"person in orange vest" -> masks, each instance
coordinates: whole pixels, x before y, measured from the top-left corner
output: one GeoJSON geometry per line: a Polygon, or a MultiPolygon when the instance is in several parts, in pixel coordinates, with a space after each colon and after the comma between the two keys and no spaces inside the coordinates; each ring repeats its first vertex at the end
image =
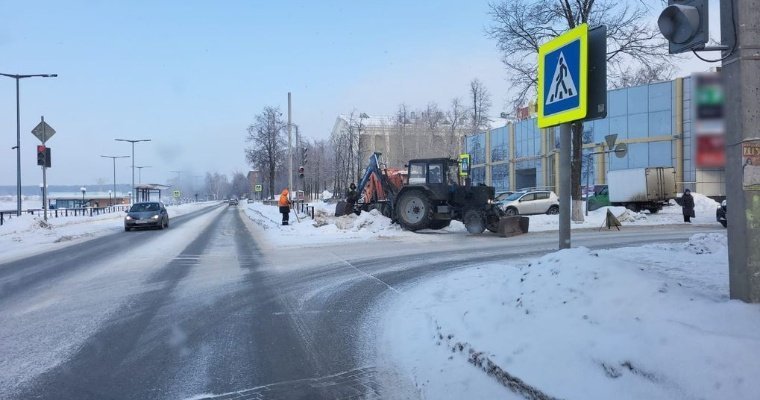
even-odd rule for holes
{"type": "Polygon", "coordinates": [[[289,192],[287,188],[284,188],[279,198],[278,204],[279,206],[279,210],[282,215],[282,225],[288,225],[289,219],[289,215],[291,202],[289,199],[289,192]]]}

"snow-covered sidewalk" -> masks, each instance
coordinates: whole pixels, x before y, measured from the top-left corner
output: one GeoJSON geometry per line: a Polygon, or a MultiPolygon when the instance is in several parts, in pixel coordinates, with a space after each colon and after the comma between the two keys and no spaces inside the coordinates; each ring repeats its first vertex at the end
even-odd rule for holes
{"type": "Polygon", "coordinates": [[[377,317],[384,321],[378,353],[402,370],[416,385],[422,398],[439,399],[479,398],[522,398],[517,392],[528,398],[597,399],[756,399],[760,390],[760,305],[729,300],[726,235],[722,233],[696,234],[687,243],[654,245],[610,250],[571,249],[552,253],[538,259],[482,265],[450,272],[400,288],[401,295],[391,293],[377,308],[377,317]]]}
{"type": "MultiPolygon", "coordinates": [[[[406,231],[376,211],[363,212],[358,216],[351,214],[335,218],[335,204],[318,202],[311,203],[315,208],[315,219],[301,212],[296,219],[295,211],[290,212],[290,226],[282,226],[278,207],[257,202],[239,205],[244,208],[247,214],[264,232],[264,239],[271,245],[277,247],[322,245],[333,243],[343,243],[350,241],[395,239],[407,241],[433,241],[437,235],[467,235],[464,225],[458,221],[452,221],[450,226],[441,230],[425,230],[426,236],[406,231]]],[[[657,214],[646,212],[635,213],[622,207],[605,207],[590,212],[583,223],[572,223],[572,229],[599,228],[604,223],[608,209],[619,219],[623,226],[642,226],[684,224],[681,208],[673,202],[671,206],[665,208],[657,214]]],[[[702,195],[694,194],[695,199],[696,217],[692,220],[694,224],[709,224],[721,227],[715,219],[715,210],[719,207],[718,203],[702,195]]],[[[557,231],[559,226],[558,215],[530,215],[529,232],[557,231]]]]}
{"type": "MultiPolygon", "coordinates": [[[[40,215],[34,215],[24,214],[6,221],[0,228],[0,263],[6,262],[13,259],[61,247],[74,242],[97,237],[124,230],[123,219],[125,214],[121,211],[112,213],[92,216],[75,216],[51,218],[45,223],[40,215]]],[[[199,202],[166,207],[171,219],[211,205],[216,202],[199,202]]]]}

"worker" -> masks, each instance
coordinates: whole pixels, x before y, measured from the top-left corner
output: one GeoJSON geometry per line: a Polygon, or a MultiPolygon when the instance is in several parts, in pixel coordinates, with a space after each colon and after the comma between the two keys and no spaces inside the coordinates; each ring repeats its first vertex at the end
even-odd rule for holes
{"type": "Polygon", "coordinates": [[[284,188],[281,193],[278,203],[279,207],[279,210],[282,215],[282,225],[288,225],[289,219],[289,215],[291,202],[289,198],[289,192],[287,188],[284,188]]]}
{"type": "Polygon", "coordinates": [[[358,201],[358,193],[356,189],[356,185],[352,182],[349,187],[349,188],[346,193],[346,202],[352,206],[358,201]]]}

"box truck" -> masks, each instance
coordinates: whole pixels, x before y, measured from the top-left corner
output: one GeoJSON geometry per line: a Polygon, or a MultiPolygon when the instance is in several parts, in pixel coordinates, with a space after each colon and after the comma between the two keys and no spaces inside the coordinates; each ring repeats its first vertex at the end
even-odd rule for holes
{"type": "Polygon", "coordinates": [[[652,213],[658,212],[663,206],[668,204],[669,200],[677,198],[675,172],[674,167],[649,167],[645,168],[639,168],[609,171],[607,175],[607,187],[603,186],[595,190],[596,194],[589,197],[587,203],[590,211],[608,205],[617,206],[622,206],[636,212],[648,210],[652,213]]]}

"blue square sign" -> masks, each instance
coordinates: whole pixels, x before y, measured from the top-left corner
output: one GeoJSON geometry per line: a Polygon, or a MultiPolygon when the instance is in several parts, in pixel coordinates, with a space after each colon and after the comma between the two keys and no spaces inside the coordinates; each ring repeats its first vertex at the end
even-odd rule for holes
{"type": "Polygon", "coordinates": [[[587,44],[588,30],[587,25],[583,24],[541,46],[539,50],[538,115],[538,125],[542,128],[559,124],[583,119],[587,112],[587,68],[588,48],[587,44]]]}

